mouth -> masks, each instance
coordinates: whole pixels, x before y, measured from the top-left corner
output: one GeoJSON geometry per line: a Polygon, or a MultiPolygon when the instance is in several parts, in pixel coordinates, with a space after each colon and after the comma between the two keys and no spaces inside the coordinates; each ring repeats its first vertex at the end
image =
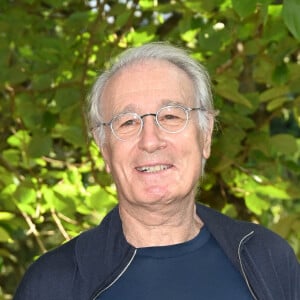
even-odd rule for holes
{"type": "Polygon", "coordinates": [[[166,164],[167,165],[164,164],[160,165],[147,166],[137,167],[136,169],[137,171],[145,173],[154,173],[166,170],[172,167],[172,165],[166,164]]]}

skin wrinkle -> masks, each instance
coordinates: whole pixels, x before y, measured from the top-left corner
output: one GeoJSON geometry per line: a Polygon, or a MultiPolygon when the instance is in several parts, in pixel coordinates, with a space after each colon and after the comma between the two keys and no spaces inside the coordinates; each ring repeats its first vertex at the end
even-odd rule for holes
{"type": "MultiPolygon", "coordinates": [[[[182,132],[175,134],[166,133],[156,126],[153,117],[145,117],[144,122],[144,127],[140,135],[135,139],[128,141],[120,141],[113,136],[110,129],[106,130],[106,142],[101,148],[107,171],[111,173],[116,185],[120,204],[119,208],[125,236],[129,243],[136,247],[141,247],[155,245],[166,245],[183,242],[196,236],[203,224],[195,213],[195,187],[201,174],[203,158],[208,159],[210,152],[210,135],[205,136],[200,130],[197,121],[196,113],[192,112],[190,121],[187,126],[182,132]],[[154,173],[145,173],[137,171],[136,166],[148,165],[171,164],[171,168],[154,173]]],[[[171,99],[177,103],[189,107],[193,107],[194,90],[192,81],[183,71],[169,62],[151,60],[130,65],[116,73],[108,82],[103,93],[103,109],[105,120],[110,120],[114,114],[132,107],[138,108],[138,113],[142,114],[155,112],[165,104],[166,99],[171,99]]]]}
{"type": "MultiPolygon", "coordinates": [[[[157,63],[168,64],[175,68],[179,70],[176,66],[168,62],[162,60],[152,59],[148,59],[144,61],[134,62],[129,64],[129,65],[122,68],[114,74],[106,84],[105,89],[104,87],[104,92],[101,97],[102,101],[100,101],[100,107],[99,111],[105,111],[105,104],[112,105],[113,100],[116,96],[117,91],[112,91],[107,98],[105,91],[109,87],[111,82],[124,74],[124,72],[127,73],[127,70],[138,65],[142,67],[147,65],[152,62],[155,64],[157,63]]],[[[130,103],[130,104],[122,108],[112,106],[112,117],[122,112],[135,112],[139,113],[141,107],[135,103],[130,103]]],[[[181,102],[176,101],[176,99],[163,99],[162,105],[175,104],[180,104],[181,102]]],[[[183,89],[182,82],[178,79],[178,84],[180,88],[179,90],[182,97],[184,97],[183,93],[183,89]]],[[[194,98],[195,92],[195,88],[193,82],[191,86],[192,94],[192,98],[194,98]]],[[[138,91],[138,87],[139,83],[142,83],[140,79],[135,82],[135,91],[138,91]]],[[[151,83],[147,83],[151,88],[148,89],[155,91],[155,87],[151,87],[151,83]]],[[[195,106],[195,99],[191,104],[195,106]]],[[[130,94],[130,89],[126,91],[130,94]]],[[[151,113],[150,111],[145,113],[151,113]]]]}
{"type": "MultiPolygon", "coordinates": [[[[166,213],[164,218],[160,218],[155,225],[146,223],[148,219],[140,221],[139,219],[136,219],[136,213],[139,213],[139,210],[126,210],[127,218],[131,218],[136,221],[134,227],[130,231],[123,225],[124,232],[128,232],[127,239],[132,240],[139,240],[142,246],[150,246],[148,241],[156,240],[157,234],[157,229],[159,230],[159,234],[160,238],[168,240],[168,244],[176,244],[180,242],[178,240],[173,238],[168,232],[174,228],[180,228],[183,224],[189,229],[183,237],[183,241],[188,241],[195,237],[204,224],[197,216],[195,210],[192,218],[188,219],[184,218],[185,214],[184,206],[181,210],[169,211],[166,213]],[[148,230],[147,235],[141,234],[140,227],[144,227],[146,225],[148,230]],[[177,223],[173,221],[177,219],[177,223]]],[[[148,209],[148,214],[152,214],[151,213],[148,209]]],[[[154,210],[154,214],[156,213],[154,210]]]]}

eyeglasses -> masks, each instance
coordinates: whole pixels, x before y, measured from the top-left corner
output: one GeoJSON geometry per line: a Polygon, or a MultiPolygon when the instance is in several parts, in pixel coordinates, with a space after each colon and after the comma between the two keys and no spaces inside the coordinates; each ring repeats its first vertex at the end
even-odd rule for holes
{"type": "Polygon", "coordinates": [[[142,115],[133,112],[129,112],[121,113],[115,116],[107,123],[100,123],[100,125],[109,126],[112,132],[116,138],[120,140],[125,141],[137,136],[141,133],[144,123],[143,119],[147,116],[155,117],[155,121],[158,127],[166,132],[171,133],[178,133],[184,130],[188,123],[190,118],[190,112],[198,110],[205,111],[205,109],[200,107],[198,108],[192,108],[186,107],[179,105],[169,105],[161,108],[155,113],[149,113],[142,115]]]}

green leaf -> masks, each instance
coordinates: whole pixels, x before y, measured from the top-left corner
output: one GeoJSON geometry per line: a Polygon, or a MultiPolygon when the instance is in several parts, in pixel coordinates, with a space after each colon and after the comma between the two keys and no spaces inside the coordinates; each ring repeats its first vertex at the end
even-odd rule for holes
{"type": "Polygon", "coordinates": [[[134,46],[138,46],[143,44],[149,42],[154,39],[155,36],[154,33],[149,32],[145,30],[139,30],[131,32],[130,32],[127,37],[127,40],[133,43],[134,46]]]}
{"type": "Polygon", "coordinates": [[[225,124],[229,124],[233,121],[231,120],[234,119],[236,124],[241,128],[246,129],[255,128],[256,124],[255,123],[250,117],[244,116],[235,111],[230,113],[226,112],[222,113],[220,118],[223,120],[221,121],[227,123],[225,124]]]}
{"type": "Polygon", "coordinates": [[[287,200],[291,199],[291,198],[287,190],[288,188],[288,186],[280,185],[278,183],[277,187],[276,185],[260,185],[256,186],[255,190],[252,191],[254,191],[265,198],[278,199],[283,200],[287,200]]]}
{"type": "Polygon", "coordinates": [[[29,95],[20,95],[16,100],[16,106],[18,115],[22,118],[22,120],[29,129],[36,129],[40,124],[42,119],[42,115],[41,110],[43,109],[41,103],[42,102],[40,102],[29,95]]]}
{"type": "Polygon", "coordinates": [[[57,211],[62,213],[68,216],[72,217],[76,210],[76,203],[78,200],[78,190],[71,184],[64,182],[60,182],[60,183],[56,185],[53,189],[54,192],[51,197],[51,193],[45,194],[49,203],[50,204],[54,206],[57,211]]]}
{"type": "Polygon", "coordinates": [[[55,202],[56,196],[52,188],[48,188],[47,185],[43,185],[41,189],[42,194],[45,201],[50,208],[54,208],[54,204],[55,202]]]}
{"type": "Polygon", "coordinates": [[[31,139],[28,131],[22,130],[18,130],[14,135],[10,136],[7,140],[8,144],[12,146],[20,149],[24,149],[28,144],[30,140],[31,139]]]}
{"type": "Polygon", "coordinates": [[[272,111],[279,108],[280,107],[282,107],[284,103],[285,103],[290,100],[286,97],[279,97],[281,98],[277,98],[273,100],[268,103],[267,108],[268,111],[272,111]]]}
{"type": "Polygon", "coordinates": [[[66,24],[67,27],[71,27],[73,30],[74,26],[76,28],[81,28],[79,27],[83,25],[81,24],[87,24],[94,19],[94,17],[95,13],[91,11],[75,11],[75,12],[71,14],[69,18],[67,19],[66,24]]]}
{"type": "Polygon", "coordinates": [[[0,242],[8,242],[12,239],[11,238],[8,232],[2,227],[0,227],[0,242]]]}
{"type": "Polygon", "coordinates": [[[83,127],[73,126],[60,125],[58,124],[55,131],[68,142],[72,144],[73,145],[81,147],[85,146],[86,142],[85,140],[85,136],[83,134],[83,127]]]}
{"type": "Polygon", "coordinates": [[[259,131],[255,131],[248,134],[247,139],[247,145],[249,145],[250,149],[253,150],[258,150],[265,154],[267,157],[270,153],[271,142],[268,134],[264,132],[259,131]]]}
{"type": "Polygon", "coordinates": [[[116,26],[121,27],[125,25],[128,21],[130,17],[132,14],[133,13],[129,10],[125,10],[124,12],[117,15],[116,18],[116,22],[115,20],[116,26]]]}
{"type": "Polygon", "coordinates": [[[272,146],[275,151],[288,156],[288,155],[292,155],[296,153],[299,150],[298,147],[296,139],[291,135],[285,134],[279,134],[272,136],[271,139],[272,146]]]}
{"type": "Polygon", "coordinates": [[[255,0],[230,0],[232,1],[232,5],[234,9],[242,19],[252,14],[255,10],[257,3],[257,1],[255,0]]]}
{"type": "Polygon", "coordinates": [[[55,80],[55,75],[50,72],[46,74],[36,74],[32,76],[32,81],[31,81],[33,89],[41,89],[39,90],[46,89],[51,89],[51,87],[55,80]]]}
{"type": "Polygon", "coordinates": [[[182,39],[187,42],[190,42],[194,40],[199,30],[200,29],[190,29],[192,30],[188,30],[182,33],[181,36],[182,39]]]}
{"type": "Polygon", "coordinates": [[[272,78],[273,80],[276,85],[281,85],[286,83],[289,78],[288,77],[289,74],[287,64],[285,63],[283,63],[279,65],[275,68],[272,78]]]}
{"type": "Polygon", "coordinates": [[[30,157],[35,158],[40,157],[46,155],[48,155],[51,149],[52,145],[52,140],[50,136],[44,133],[44,134],[41,132],[36,132],[38,133],[34,134],[29,144],[28,149],[28,153],[30,157]]]}
{"type": "Polygon", "coordinates": [[[291,231],[293,227],[293,224],[296,223],[297,218],[298,218],[296,214],[292,214],[292,215],[281,218],[278,223],[277,223],[272,226],[272,230],[273,230],[284,238],[287,238],[291,231]]]}
{"type": "Polygon", "coordinates": [[[187,7],[195,12],[203,11],[204,10],[203,7],[205,4],[205,3],[209,3],[213,4],[214,0],[208,1],[194,1],[186,0],[185,3],[186,7],[187,7]]]}
{"type": "Polygon", "coordinates": [[[146,10],[154,8],[155,4],[155,0],[139,0],[139,2],[138,2],[141,8],[146,10]]]}
{"type": "Polygon", "coordinates": [[[249,108],[253,107],[252,106],[251,102],[244,96],[238,91],[238,84],[236,80],[229,80],[227,81],[223,81],[218,84],[215,88],[216,92],[221,96],[232,102],[239,104],[241,104],[249,108]]]}
{"type": "Polygon", "coordinates": [[[22,66],[16,65],[16,66],[9,68],[6,69],[5,77],[5,81],[9,82],[11,84],[20,84],[27,81],[28,79],[27,75],[28,76],[21,67],[22,66]]]}
{"type": "Polygon", "coordinates": [[[18,166],[20,162],[21,155],[20,150],[14,149],[11,148],[11,149],[4,150],[2,153],[3,159],[9,162],[10,162],[10,164],[14,166],[18,166]]]}
{"type": "Polygon", "coordinates": [[[284,0],[283,5],[283,19],[286,25],[290,31],[299,42],[300,40],[300,19],[299,15],[300,9],[300,1],[298,0],[284,0]]]}
{"type": "Polygon", "coordinates": [[[15,216],[16,215],[10,212],[1,211],[0,214],[0,221],[4,221],[13,219],[15,216]]]}
{"type": "Polygon", "coordinates": [[[16,191],[15,191],[14,195],[16,199],[19,204],[30,204],[35,203],[35,201],[37,197],[36,191],[34,190],[32,186],[26,186],[26,183],[22,183],[22,185],[18,186],[16,191]]]}
{"type": "Polygon", "coordinates": [[[270,207],[271,203],[262,198],[258,196],[254,193],[249,194],[251,195],[246,195],[245,200],[246,206],[253,212],[258,215],[260,215],[266,210],[270,207]]]}
{"type": "Polygon", "coordinates": [[[44,0],[44,2],[50,6],[52,9],[52,7],[55,8],[63,7],[64,2],[63,2],[60,0],[44,0]]]}
{"type": "MultiPolygon", "coordinates": [[[[210,51],[214,52],[218,51],[223,47],[224,43],[229,37],[231,33],[227,30],[226,31],[227,27],[224,27],[226,28],[221,30],[217,30],[212,26],[202,29],[199,33],[198,40],[199,45],[201,50],[204,51],[210,51]]],[[[199,31],[199,27],[198,30],[199,31]]]]}
{"type": "Polygon", "coordinates": [[[87,197],[86,202],[90,207],[98,211],[100,211],[104,209],[108,210],[115,206],[117,202],[116,198],[109,194],[103,189],[98,188],[100,187],[96,187],[94,188],[90,188],[88,191],[90,195],[91,196],[87,197]]]}
{"type": "Polygon", "coordinates": [[[80,91],[77,89],[73,87],[71,88],[61,88],[57,90],[55,97],[55,108],[57,112],[59,112],[69,107],[74,105],[78,105],[79,102],[80,104],[81,98],[80,91]]]}
{"type": "Polygon", "coordinates": [[[286,95],[290,92],[290,88],[286,85],[282,85],[284,86],[278,86],[268,89],[262,93],[260,94],[259,98],[261,102],[264,102],[272,100],[281,96],[286,95]]]}

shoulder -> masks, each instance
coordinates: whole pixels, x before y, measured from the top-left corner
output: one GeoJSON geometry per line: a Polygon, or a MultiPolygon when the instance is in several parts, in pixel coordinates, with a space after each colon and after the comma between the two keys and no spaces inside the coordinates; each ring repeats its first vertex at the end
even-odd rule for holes
{"type": "Polygon", "coordinates": [[[76,271],[76,267],[74,253],[76,238],[59,247],[44,254],[40,257],[28,268],[17,290],[14,298],[15,300],[24,299],[54,299],[53,296],[57,299],[68,299],[66,293],[72,281],[72,278],[76,271]]]}
{"type": "Polygon", "coordinates": [[[117,231],[118,217],[116,208],[104,218],[100,225],[84,232],[73,239],[58,247],[44,254],[35,261],[27,270],[15,294],[15,300],[29,300],[41,299],[45,300],[60,299],[71,299],[70,293],[74,285],[76,285],[75,281],[82,276],[89,276],[92,270],[95,266],[102,267],[102,260],[98,257],[104,257],[105,250],[108,248],[107,244],[113,243],[108,239],[112,239],[117,233],[112,234],[112,231],[117,231]]]}
{"type": "Polygon", "coordinates": [[[208,207],[201,205],[197,205],[197,212],[207,226],[212,235],[219,241],[221,245],[233,249],[237,247],[243,239],[248,242],[246,244],[250,252],[261,253],[264,255],[269,255],[271,254],[277,257],[281,256],[295,256],[291,247],[282,237],[270,230],[258,224],[233,219],[208,207]]]}
{"type": "Polygon", "coordinates": [[[265,299],[266,292],[270,295],[268,299],[299,299],[300,291],[300,265],[293,250],[287,242],[280,236],[268,229],[260,225],[248,222],[232,219],[210,208],[201,205],[197,205],[197,212],[212,235],[217,241],[232,262],[241,273],[246,272],[248,278],[254,289],[259,294],[264,296],[260,298],[265,299]],[[241,268],[241,261],[243,261],[243,271],[241,268]]]}

